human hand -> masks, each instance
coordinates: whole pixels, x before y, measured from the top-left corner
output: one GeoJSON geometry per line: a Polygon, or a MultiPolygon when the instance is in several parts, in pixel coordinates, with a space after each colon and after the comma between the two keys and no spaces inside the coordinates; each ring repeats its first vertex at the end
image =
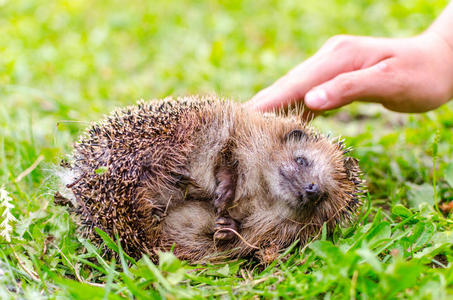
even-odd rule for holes
{"type": "Polygon", "coordinates": [[[304,100],[304,104],[312,111],[322,111],[337,108],[357,100],[380,103],[389,109],[401,112],[423,112],[436,108],[449,100],[453,95],[453,47],[439,34],[433,30],[412,38],[396,39],[349,36],[337,36],[330,39],[324,45],[315,55],[303,62],[273,84],[256,95],[245,105],[252,109],[266,111],[304,100]]]}

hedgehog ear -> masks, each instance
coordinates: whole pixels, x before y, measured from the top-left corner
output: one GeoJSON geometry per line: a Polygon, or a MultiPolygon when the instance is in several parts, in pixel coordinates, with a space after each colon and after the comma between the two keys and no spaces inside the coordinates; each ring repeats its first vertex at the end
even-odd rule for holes
{"type": "Polygon", "coordinates": [[[290,140],[299,141],[300,141],[306,138],[307,137],[307,133],[305,131],[297,129],[291,131],[285,135],[284,140],[286,142],[290,140]]]}

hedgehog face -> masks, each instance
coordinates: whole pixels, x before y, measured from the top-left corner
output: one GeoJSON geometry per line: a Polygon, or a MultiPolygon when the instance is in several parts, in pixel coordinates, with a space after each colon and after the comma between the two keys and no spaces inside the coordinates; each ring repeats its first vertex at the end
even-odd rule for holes
{"type": "Polygon", "coordinates": [[[332,210],[341,207],[341,203],[332,203],[338,201],[336,191],[345,190],[345,182],[353,188],[354,184],[347,180],[346,172],[343,161],[343,153],[337,144],[333,144],[325,138],[314,136],[302,130],[292,130],[283,137],[282,147],[273,152],[271,155],[265,176],[272,198],[283,203],[299,215],[305,215],[305,212],[313,211],[313,208],[318,207],[317,211],[325,215],[322,210],[327,209],[332,210]]]}

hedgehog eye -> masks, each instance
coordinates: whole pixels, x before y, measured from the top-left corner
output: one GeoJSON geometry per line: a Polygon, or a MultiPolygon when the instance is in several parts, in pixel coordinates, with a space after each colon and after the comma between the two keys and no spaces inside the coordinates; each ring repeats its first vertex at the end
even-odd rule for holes
{"type": "Polygon", "coordinates": [[[306,137],[307,136],[306,132],[305,132],[301,130],[296,129],[291,131],[287,134],[286,135],[284,139],[285,141],[292,140],[299,141],[306,137]]]}
{"type": "Polygon", "coordinates": [[[299,156],[295,158],[295,162],[299,165],[305,167],[307,167],[309,164],[308,160],[303,156],[299,156]]]}

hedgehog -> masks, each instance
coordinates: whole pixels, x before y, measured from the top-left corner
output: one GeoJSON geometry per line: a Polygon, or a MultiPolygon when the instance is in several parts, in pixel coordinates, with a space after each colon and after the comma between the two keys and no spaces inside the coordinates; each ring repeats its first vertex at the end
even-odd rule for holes
{"type": "Polygon", "coordinates": [[[135,105],[118,109],[101,121],[95,123],[83,134],[74,146],[73,154],[65,164],[65,189],[60,193],[71,200],[83,234],[101,246],[102,240],[94,228],[102,230],[114,240],[118,238],[125,252],[136,259],[145,254],[155,258],[158,252],[171,250],[178,258],[192,262],[253,257],[269,263],[284,249],[297,241],[302,245],[318,235],[324,225],[330,233],[337,224],[346,222],[356,215],[364,190],[364,184],[357,160],[347,154],[351,150],[345,147],[343,141],[321,135],[303,120],[300,113],[266,114],[250,111],[240,104],[211,96],[191,96],[139,102],[135,105]]]}

